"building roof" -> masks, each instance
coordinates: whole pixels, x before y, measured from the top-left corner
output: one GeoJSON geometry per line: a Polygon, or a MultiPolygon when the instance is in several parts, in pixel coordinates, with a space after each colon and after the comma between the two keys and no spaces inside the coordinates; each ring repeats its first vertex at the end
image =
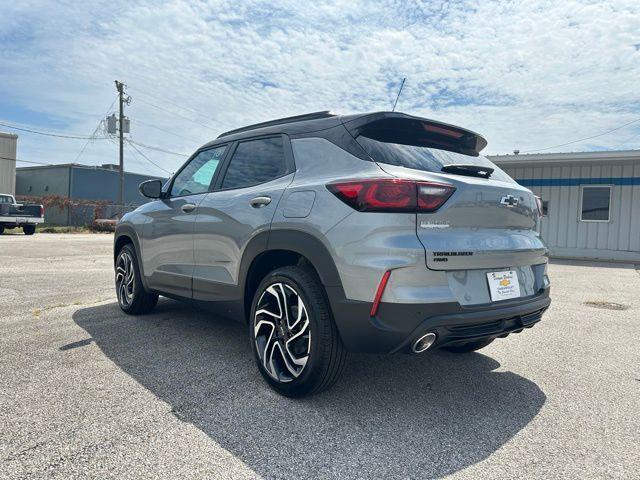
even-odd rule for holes
{"type": "Polygon", "coordinates": [[[562,164],[614,163],[631,163],[640,162],[640,150],[625,150],[621,151],[602,151],[559,153],[525,154],[493,155],[489,155],[488,158],[499,166],[524,166],[539,165],[562,164]]]}
{"type": "Polygon", "coordinates": [[[4,138],[17,139],[18,137],[18,135],[14,133],[2,132],[0,132],[0,138],[4,138]]]}
{"type": "MultiPolygon", "coordinates": [[[[15,171],[30,171],[46,169],[67,168],[74,168],[83,169],[98,170],[118,173],[119,172],[118,166],[112,164],[94,165],[88,165],[73,163],[63,163],[59,164],[41,165],[22,167],[17,167],[15,171]]],[[[126,175],[138,175],[151,178],[163,179],[163,177],[144,173],[132,172],[124,170],[126,175]]]]}

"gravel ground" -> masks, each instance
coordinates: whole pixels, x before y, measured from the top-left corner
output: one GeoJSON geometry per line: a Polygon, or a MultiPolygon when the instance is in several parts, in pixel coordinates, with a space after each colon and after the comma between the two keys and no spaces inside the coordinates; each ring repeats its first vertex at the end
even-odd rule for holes
{"type": "Polygon", "coordinates": [[[553,304],[540,325],[495,343],[478,353],[459,355],[435,352],[421,356],[379,356],[351,355],[346,372],[333,388],[311,399],[293,400],[278,396],[265,385],[252,361],[244,327],[170,300],[162,300],[154,314],[136,318],[122,315],[115,301],[112,280],[111,235],[0,235],[0,478],[430,478],[640,478],[640,274],[630,265],[555,263],[550,266],[553,304]],[[610,310],[605,302],[620,303],[626,310],[610,310]]]}

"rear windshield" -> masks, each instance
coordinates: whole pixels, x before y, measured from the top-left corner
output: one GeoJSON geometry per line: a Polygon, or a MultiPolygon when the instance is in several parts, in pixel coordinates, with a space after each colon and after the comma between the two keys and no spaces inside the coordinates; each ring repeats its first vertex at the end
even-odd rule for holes
{"type": "Polygon", "coordinates": [[[472,156],[444,150],[420,146],[383,142],[361,135],[357,137],[357,141],[372,158],[376,162],[430,172],[441,173],[442,166],[449,165],[474,165],[493,168],[495,172],[491,173],[491,179],[505,182],[514,182],[507,174],[485,157],[481,156],[472,156]]]}

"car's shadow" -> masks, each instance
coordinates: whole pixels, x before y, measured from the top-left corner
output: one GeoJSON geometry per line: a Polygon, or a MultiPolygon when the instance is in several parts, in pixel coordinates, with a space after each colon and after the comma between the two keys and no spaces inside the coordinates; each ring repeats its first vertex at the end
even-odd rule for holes
{"type": "Polygon", "coordinates": [[[298,400],[281,397],[267,387],[253,362],[246,327],[169,300],[162,300],[152,315],[133,317],[123,314],[115,303],[80,309],[72,315],[76,323],[86,331],[109,358],[146,388],[171,405],[173,413],[181,420],[195,425],[264,478],[411,478],[440,477],[484,460],[528,424],[540,410],[546,399],[539,387],[528,379],[507,371],[494,371],[501,365],[490,357],[478,353],[459,355],[435,352],[421,356],[398,355],[392,356],[351,355],[344,374],[334,387],[314,397],[298,400]]]}

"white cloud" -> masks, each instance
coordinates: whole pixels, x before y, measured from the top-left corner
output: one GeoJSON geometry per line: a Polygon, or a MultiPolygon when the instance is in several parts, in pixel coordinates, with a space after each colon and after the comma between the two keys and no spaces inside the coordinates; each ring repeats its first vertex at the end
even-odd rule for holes
{"type": "MultiPolygon", "coordinates": [[[[390,109],[401,77],[408,77],[398,110],[459,124],[484,134],[489,140],[488,154],[545,147],[600,133],[639,117],[640,39],[640,5],[637,1],[475,2],[257,2],[212,1],[195,3],[175,0],[167,2],[99,2],[84,6],[74,2],[15,2],[0,20],[0,93],[7,104],[31,110],[39,125],[75,132],[91,132],[115,95],[114,78],[127,82],[133,102],[127,113],[132,119],[133,139],[187,154],[225,129],[281,116],[328,109],[346,113],[390,109]],[[176,133],[172,135],[135,121],[139,120],[176,133]],[[176,117],[151,107],[149,103],[180,114],[176,117]],[[212,127],[208,128],[186,120],[184,116],[212,127]]],[[[73,161],[82,144],[22,135],[18,149],[22,158],[55,162],[73,161]]],[[[640,147],[640,123],[586,143],[573,145],[569,149],[640,147]]],[[[80,161],[95,164],[116,161],[115,145],[90,145],[80,161]]],[[[173,171],[181,161],[178,157],[147,151],[156,162],[173,171]]],[[[127,159],[132,169],[159,172],[143,160],[127,159]]]]}

